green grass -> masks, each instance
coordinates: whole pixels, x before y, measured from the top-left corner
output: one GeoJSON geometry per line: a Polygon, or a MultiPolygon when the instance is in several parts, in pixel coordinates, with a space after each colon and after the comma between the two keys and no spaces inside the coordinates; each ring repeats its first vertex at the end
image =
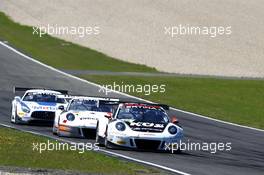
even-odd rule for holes
{"type": "Polygon", "coordinates": [[[114,76],[81,76],[85,79],[105,85],[113,85],[113,80],[118,84],[131,84],[135,85],[140,84],[142,85],[147,84],[153,85],[155,84],[159,85],[164,84],[166,85],[166,93],[153,93],[150,95],[146,95],[143,93],[129,93],[133,95],[157,102],[169,104],[171,106],[215,118],[227,121],[264,129],[264,95],[263,91],[264,87],[264,81],[258,80],[232,80],[224,79],[202,78],[162,77],[148,77],[114,76]]]}
{"type": "Polygon", "coordinates": [[[4,40],[8,41],[11,45],[17,48],[27,54],[42,62],[53,66],[62,69],[71,69],[90,70],[113,71],[120,71],[143,72],[156,72],[156,69],[152,68],[142,65],[125,62],[108,56],[104,54],[88,48],[83,47],[79,45],[68,42],[46,35],[40,38],[37,34],[33,35],[33,27],[25,26],[15,23],[2,13],[0,11],[0,40],[4,40]]]}
{"type": "MultiPolygon", "coordinates": [[[[32,143],[47,143],[47,138],[21,132],[11,129],[0,127],[0,165],[9,166],[39,168],[55,169],[70,170],[74,171],[91,173],[104,174],[151,174],[160,173],[158,170],[144,167],[144,166],[130,162],[118,160],[117,158],[114,158],[90,151],[86,151],[85,153],[81,154],[76,151],[44,151],[40,154],[37,150],[33,151],[32,143]]],[[[49,141],[55,143],[54,139],[49,141]]]]}

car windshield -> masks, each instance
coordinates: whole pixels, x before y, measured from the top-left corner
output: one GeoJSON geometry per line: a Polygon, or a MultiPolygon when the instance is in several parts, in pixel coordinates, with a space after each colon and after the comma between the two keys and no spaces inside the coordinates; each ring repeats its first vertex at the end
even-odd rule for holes
{"type": "Polygon", "coordinates": [[[98,106],[98,101],[96,100],[90,100],[78,99],[74,99],[76,100],[72,100],[69,107],[69,110],[86,111],[104,112],[111,112],[111,111],[110,107],[106,106],[107,105],[102,105],[98,106]]]}
{"type": "Polygon", "coordinates": [[[67,102],[66,99],[62,98],[57,98],[57,103],[62,103],[63,104],[67,102]]]}
{"type": "Polygon", "coordinates": [[[169,121],[168,117],[164,110],[158,108],[146,106],[124,106],[122,107],[121,107],[117,115],[117,118],[120,119],[125,120],[129,120],[135,122],[157,123],[168,123],[169,121]]]}
{"type": "MultiPolygon", "coordinates": [[[[43,93],[28,93],[24,96],[23,101],[41,102],[57,103],[58,102],[58,99],[56,95],[55,94],[43,93]]],[[[59,102],[61,102],[61,104],[63,99],[60,99],[59,102]]]]}

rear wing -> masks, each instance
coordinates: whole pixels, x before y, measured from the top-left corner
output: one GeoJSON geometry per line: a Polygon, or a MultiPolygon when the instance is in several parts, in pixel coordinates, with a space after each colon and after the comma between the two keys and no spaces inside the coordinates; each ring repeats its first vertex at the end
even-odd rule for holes
{"type": "Polygon", "coordinates": [[[35,87],[33,88],[19,87],[14,86],[13,89],[13,93],[15,94],[17,92],[24,92],[28,90],[32,90],[36,89],[43,90],[50,90],[59,92],[63,94],[68,94],[68,91],[66,90],[53,89],[45,88],[37,88],[35,87]]]}
{"type": "Polygon", "coordinates": [[[119,99],[109,98],[110,99],[103,100],[99,100],[99,105],[119,105],[120,104],[120,100],[119,99]]]}
{"type": "Polygon", "coordinates": [[[111,101],[115,102],[113,101],[120,101],[120,99],[116,98],[109,97],[99,96],[94,96],[84,95],[80,95],[70,94],[70,97],[72,97],[72,99],[85,98],[95,99],[100,101],[102,102],[106,101],[105,102],[111,101]]]}
{"type": "Polygon", "coordinates": [[[118,103],[131,103],[140,104],[152,106],[161,107],[165,110],[169,110],[171,108],[169,106],[165,104],[151,103],[142,102],[128,101],[121,101],[118,103]]]}

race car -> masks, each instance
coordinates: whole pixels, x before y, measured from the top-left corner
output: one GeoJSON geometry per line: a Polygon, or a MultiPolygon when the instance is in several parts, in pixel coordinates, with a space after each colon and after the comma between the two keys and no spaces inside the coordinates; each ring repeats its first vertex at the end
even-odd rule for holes
{"type": "Polygon", "coordinates": [[[95,133],[97,125],[98,120],[107,116],[111,116],[114,111],[114,106],[118,107],[118,99],[103,98],[99,97],[94,97],[76,96],[71,99],[67,107],[63,112],[57,113],[54,121],[53,130],[53,134],[57,134],[59,136],[71,137],[84,138],[91,138],[95,137],[95,133]]]}
{"type": "Polygon", "coordinates": [[[28,88],[14,87],[14,93],[16,94],[19,92],[25,93],[21,96],[23,97],[17,96],[15,96],[13,102],[12,100],[11,118],[11,122],[17,124],[24,124],[34,122],[40,122],[44,123],[53,122],[55,117],[55,112],[63,108],[67,105],[67,103],[64,97],[67,93],[67,91],[61,90],[52,90],[40,88],[28,88]]]}
{"type": "Polygon", "coordinates": [[[145,150],[155,150],[166,151],[166,147],[169,145],[174,145],[180,141],[183,137],[183,130],[178,124],[178,120],[174,117],[170,118],[166,112],[170,108],[166,105],[153,104],[143,103],[120,103],[114,115],[109,118],[108,116],[103,119],[99,121],[96,133],[96,141],[99,145],[104,146],[107,148],[119,148],[145,150]]]}

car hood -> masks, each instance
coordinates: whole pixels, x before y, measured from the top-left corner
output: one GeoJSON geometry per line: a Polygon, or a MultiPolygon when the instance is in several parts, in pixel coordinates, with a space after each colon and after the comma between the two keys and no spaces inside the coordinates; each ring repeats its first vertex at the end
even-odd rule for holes
{"type": "Polygon", "coordinates": [[[96,120],[100,118],[105,116],[106,114],[105,112],[101,112],[87,111],[70,111],[67,113],[73,113],[76,117],[77,115],[80,120],[96,120]]]}

